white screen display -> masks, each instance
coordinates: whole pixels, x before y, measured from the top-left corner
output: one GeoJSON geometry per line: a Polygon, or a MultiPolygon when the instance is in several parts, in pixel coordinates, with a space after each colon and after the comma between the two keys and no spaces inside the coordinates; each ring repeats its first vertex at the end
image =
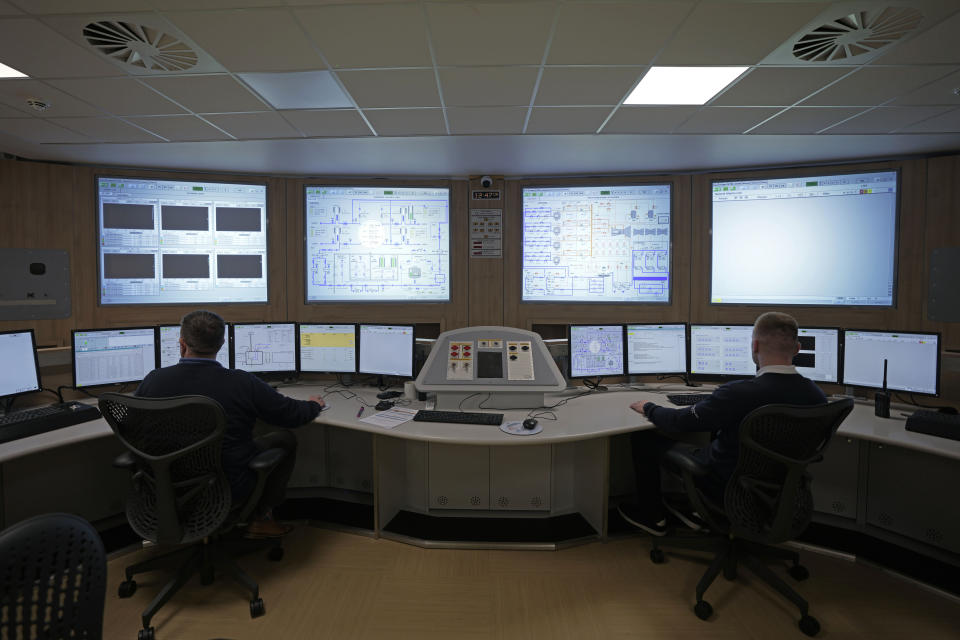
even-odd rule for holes
{"type": "Polygon", "coordinates": [[[839,365],[839,330],[834,328],[802,328],[798,328],[798,338],[800,345],[800,350],[793,360],[798,373],[812,380],[822,382],[835,383],[839,381],[838,373],[839,365]]]}
{"type": "Polygon", "coordinates": [[[41,385],[38,373],[33,333],[29,330],[9,333],[0,333],[0,390],[0,397],[9,396],[39,390],[41,385]]]}
{"type": "MultiPolygon", "coordinates": [[[[160,357],[158,366],[162,368],[174,365],[178,363],[180,358],[179,339],[180,335],[180,325],[165,325],[159,327],[160,336],[159,349],[160,357]]],[[[229,349],[226,340],[217,354],[216,359],[223,367],[229,368],[229,349]]]]}
{"type": "Polygon", "coordinates": [[[883,360],[887,359],[887,389],[894,390],[921,393],[934,395],[938,393],[939,340],[937,334],[925,334],[844,330],[844,353],[842,383],[846,385],[883,388],[883,360]]]}
{"type": "Polygon", "coordinates": [[[368,325],[360,324],[359,329],[359,373],[412,377],[413,367],[414,327],[409,325],[402,326],[394,325],[368,325]]]}
{"type": "Polygon", "coordinates": [[[686,336],[686,324],[674,324],[672,325],[626,325],[628,375],[685,373],[687,369],[686,336]]]}
{"type": "Polygon", "coordinates": [[[356,369],[356,327],[351,324],[300,324],[300,371],[335,373],[354,373],[356,369]]]}
{"type": "Polygon", "coordinates": [[[788,178],[713,183],[711,302],[720,304],[853,305],[893,306],[895,273],[897,200],[897,172],[888,172],[788,178]]]}
{"type": "Polygon", "coordinates": [[[752,376],[756,374],[757,368],[752,359],[752,325],[690,325],[690,374],[737,376],[752,376]]]}
{"type": "Polygon", "coordinates": [[[233,338],[232,344],[234,363],[234,368],[252,372],[291,372],[296,370],[296,325],[292,323],[267,323],[263,324],[232,324],[233,338]]]}
{"type": "Polygon", "coordinates": [[[306,249],[305,270],[307,302],[332,301],[448,301],[450,296],[449,188],[347,187],[305,187],[306,249]]]}
{"type": "Polygon", "coordinates": [[[264,185],[101,177],[98,181],[99,291],[101,304],[214,303],[267,302],[267,271],[266,189],[264,185]]]}
{"type": "Polygon", "coordinates": [[[154,327],[144,328],[112,329],[85,331],[74,331],[73,337],[74,381],[77,388],[90,386],[140,381],[151,371],[156,368],[155,339],[154,327]]]}
{"type": "Polygon", "coordinates": [[[570,376],[574,378],[616,375],[624,375],[623,347],[623,325],[571,325],[569,334],[570,376]]]}
{"type": "Polygon", "coordinates": [[[523,223],[522,300],[527,301],[600,302],[670,302],[671,193],[669,184],[601,187],[523,188],[523,223]]]}

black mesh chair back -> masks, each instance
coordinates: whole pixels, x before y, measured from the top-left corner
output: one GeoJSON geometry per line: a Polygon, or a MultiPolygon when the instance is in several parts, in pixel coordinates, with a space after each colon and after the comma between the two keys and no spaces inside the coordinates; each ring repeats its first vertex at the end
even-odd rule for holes
{"type": "Polygon", "coordinates": [[[127,503],[127,517],[132,528],[141,538],[162,544],[190,543],[216,532],[226,519],[231,509],[231,489],[221,466],[221,449],[226,417],[219,403],[204,396],[183,396],[171,398],[143,398],[105,392],[100,396],[99,405],[102,414],[117,436],[133,456],[137,465],[127,503]]]}
{"type": "Polygon", "coordinates": [[[807,465],[822,459],[823,453],[840,424],[853,408],[853,399],[845,399],[824,405],[806,406],[776,404],[760,407],[746,416],[740,424],[740,446],[738,463],[726,487],[724,498],[726,516],[730,524],[730,533],[738,537],[773,545],[794,538],[806,528],[812,518],[813,502],[807,465]]]}
{"type": "Polygon", "coordinates": [[[96,531],[86,520],[71,514],[56,513],[37,516],[14,525],[0,533],[0,638],[36,640],[68,638],[98,640],[102,635],[106,582],[106,557],[102,542],[96,531]]]}

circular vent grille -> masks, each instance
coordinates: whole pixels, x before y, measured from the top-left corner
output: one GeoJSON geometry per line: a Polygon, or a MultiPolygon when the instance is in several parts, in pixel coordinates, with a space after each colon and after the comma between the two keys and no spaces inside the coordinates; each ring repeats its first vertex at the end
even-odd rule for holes
{"type": "Polygon", "coordinates": [[[923,17],[922,11],[912,8],[889,8],[857,12],[834,20],[817,28],[800,38],[793,47],[793,55],[801,60],[817,62],[844,60],[881,49],[903,38],[919,25],[923,17]]]}
{"type": "Polygon", "coordinates": [[[101,21],[87,24],[83,30],[83,35],[88,43],[104,55],[124,64],[144,69],[160,71],[185,71],[197,65],[198,55],[186,44],[177,38],[152,27],[125,22],[111,21],[101,21]]]}

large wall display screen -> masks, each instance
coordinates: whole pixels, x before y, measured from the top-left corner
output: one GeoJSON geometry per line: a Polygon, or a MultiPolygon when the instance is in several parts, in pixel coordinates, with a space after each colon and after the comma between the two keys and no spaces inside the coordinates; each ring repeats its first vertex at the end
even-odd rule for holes
{"type": "Polygon", "coordinates": [[[523,225],[522,300],[527,301],[600,302],[641,302],[668,303],[670,299],[671,187],[665,184],[597,187],[523,188],[523,225]]]}
{"type": "Polygon", "coordinates": [[[307,186],[305,190],[306,233],[305,286],[307,302],[345,301],[448,301],[450,296],[449,188],[347,187],[307,186]]]}
{"type": "Polygon", "coordinates": [[[105,177],[98,179],[99,294],[100,304],[217,303],[264,302],[268,301],[267,270],[266,190],[265,185],[105,177]]]}
{"type": "Polygon", "coordinates": [[[897,213],[897,172],[889,171],[867,173],[722,182],[712,183],[712,257],[711,302],[721,304],[892,306],[894,301],[897,213]]]}

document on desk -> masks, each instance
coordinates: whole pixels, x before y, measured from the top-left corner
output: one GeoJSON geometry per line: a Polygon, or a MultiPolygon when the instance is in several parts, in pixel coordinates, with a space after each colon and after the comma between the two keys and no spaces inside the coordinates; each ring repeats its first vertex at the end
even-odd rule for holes
{"type": "Polygon", "coordinates": [[[392,429],[404,423],[413,419],[417,412],[416,409],[394,407],[394,408],[381,412],[360,420],[362,422],[382,427],[386,429],[392,429]]]}

